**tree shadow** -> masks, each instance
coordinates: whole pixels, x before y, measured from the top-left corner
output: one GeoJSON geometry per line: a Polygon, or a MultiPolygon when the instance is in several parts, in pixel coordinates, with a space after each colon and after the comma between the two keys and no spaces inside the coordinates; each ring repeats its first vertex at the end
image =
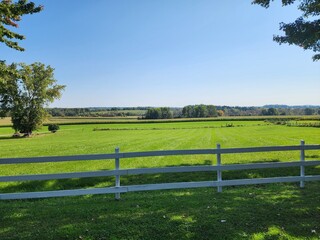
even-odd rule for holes
{"type": "Polygon", "coordinates": [[[113,186],[115,181],[115,177],[97,177],[95,178],[80,178],[60,179],[56,180],[30,181],[15,182],[15,184],[11,184],[6,187],[0,188],[2,193],[25,192],[51,191],[56,190],[78,189],[82,188],[103,187],[108,187],[113,186]]]}
{"type": "Polygon", "coordinates": [[[6,136],[0,136],[0,141],[3,140],[7,140],[5,141],[10,140],[17,140],[28,139],[36,136],[39,134],[37,134],[33,135],[29,136],[31,135],[24,135],[18,136],[20,137],[10,135],[6,136]]]}
{"type": "Polygon", "coordinates": [[[312,155],[305,155],[306,158],[320,158],[320,155],[314,154],[312,155]]]}
{"type": "Polygon", "coordinates": [[[25,137],[14,137],[11,135],[7,135],[9,136],[0,136],[0,141],[3,140],[7,140],[5,141],[10,140],[14,140],[25,139],[25,137]]]}
{"type": "Polygon", "coordinates": [[[317,239],[319,235],[319,221],[320,183],[309,183],[304,191],[292,184],[274,184],[272,188],[264,185],[258,188],[254,186],[233,188],[228,188],[222,193],[217,193],[212,188],[158,191],[123,194],[123,201],[114,201],[111,195],[104,196],[102,195],[18,201],[6,201],[0,202],[0,219],[1,225],[0,236],[1,240],[10,239],[246,239],[258,237],[262,239],[285,239],[294,238],[301,239],[312,238],[317,239]]]}
{"type": "Polygon", "coordinates": [[[39,136],[51,134],[51,132],[36,132],[31,135],[25,135],[21,134],[20,136],[13,136],[13,134],[8,135],[10,134],[3,136],[5,135],[0,136],[0,141],[3,140],[19,140],[33,138],[39,136]]]}

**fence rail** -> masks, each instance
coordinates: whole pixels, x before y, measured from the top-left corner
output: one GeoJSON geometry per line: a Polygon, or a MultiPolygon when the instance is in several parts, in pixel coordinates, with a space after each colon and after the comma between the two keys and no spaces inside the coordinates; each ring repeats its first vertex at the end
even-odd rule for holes
{"type": "Polygon", "coordinates": [[[78,155],[72,156],[41,157],[27,158],[4,158],[0,159],[0,164],[11,164],[34,163],[52,162],[73,161],[86,161],[110,159],[115,159],[115,170],[64,173],[46,174],[7,176],[0,176],[0,182],[44,180],[75,178],[112,176],[116,178],[114,187],[65,190],[53,191],[13,193],[4,193],[0,194],[0,199],[14,199],[37,198],[71,196],[94,194],[101,194],[114,193],[116,199],[120,199],[120,193],[139,191],[188,188],[211,187],[217,187],[218,192],[221,192],[223,186],[232,186],[241,185],[260,184],[284,182],[299,182],[302,189],[305,181],[320,181],[320,175],[312,176],[305,176],[305,166],[316,166],[320,165],[320,160],[309,161],[305,161],[305,150],[320,150],[320,145],[306,145],[301,140],[300,145],[292,146],[275,146],[244,148],[230,148],[222,149],[218,143],[216,149],[178,150],[155,151],[145,152],[132,152],[120,153],[119,147],[115,149],[115,153],[111,154],[78,155]],[[215,154],[217,158],[217,165],[172,167],[150,168],[120,169],[120,158],[127,158],[182,155],[198,155],[201,154],[215,154]],[[217,181],[183,182],[153,184],[122,186],[120,185],[121,176],[126,175],[166,173],[177,173],[180,172],[217,172],[217,181]],[[282,162],[243,164],[222,165],[221,160],[222,154],[248,153],[267,152],[273,151],[300,151],[300,160],[292,162],[282,162]],[[300,176],[264,178],[225,180],[222,179],[222,173],[226,170],[242,170],[255,169],[278,168],[284,167],[300,167],[300,176]]]}

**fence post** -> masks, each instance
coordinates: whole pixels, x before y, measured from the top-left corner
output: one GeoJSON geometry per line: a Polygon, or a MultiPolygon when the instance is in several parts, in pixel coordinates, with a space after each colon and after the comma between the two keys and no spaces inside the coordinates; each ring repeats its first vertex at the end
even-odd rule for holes
{"type": "MultiPolygon", "coordinates": [[[[304,147],[305,143],[304,140],[301,140],[300,143],[301,147],[300,154],[300,161],[302,164],[305,160],[305,152],[304,147]]],[[[300,169],[300,178],[301,176],[304,180],[305,174],[305,166],[302,166],[301,164],[300,169]]],[[[300,180],[300,188],[304,188],[305,184],[303,179],[301,182],[300,180]]]]}
{"type": "MultiPolygon", "coordinates": [[[[221,164],[221,157],[220,148],[220,144],[217,144],[217,166],[220,166],[221,164]]],[[[217,170],[217,181],[218,183],[222,181],[222,175],[221,170],[217,170]]],[[[222,186],[218,186],[217,189],[218,192],[222,192],[222,186]]]]}
{"type": "MultiPolygon", "coordinates": [[[[115,160],[115,169],[118,170],[120,169],[120,158],[116,157],[115,160]]],[[[118,187],[120,187],[120,175],[116,175],[115,185],[116,189],[118,187]]],[[[115,193],[115,199],[118,200],[120,199],[120,193],[115,193]]],[[[115,149],[115,153],[118,154],[120,151],[119,147],[116,147],[115,149]]]]}

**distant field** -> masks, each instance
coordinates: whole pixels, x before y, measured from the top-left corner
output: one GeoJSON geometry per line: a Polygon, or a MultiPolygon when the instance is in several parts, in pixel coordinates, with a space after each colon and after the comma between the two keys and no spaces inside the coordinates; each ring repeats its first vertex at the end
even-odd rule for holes
{"type": "MultiPolygon", "coordinates": [[[[96,123],[115,122],[119,122],[136,121],[138,117],[132,117],[128,116],[130,117],[52,117],[46,120],[45,124],[55,123],[62,124],[69,124],[76,123],[74,124],[81,123],[96,123]]],[[[9,126],[12,124],[10,118],[0,118],[0,126],[9,126]]]]}
{"type": "MultiPolygon", "coordinates": [[[[55,123],[58,124],[85,124],[106,123],[104,124],[111,123],[151,123],[174,122],[195,122],[228,121],[261,121],[270,119],[289,120],[293,122],[298,121],[305,122],[309,122],[320,121],[320,115],[314,115],[312,116],[249,116],[227,117],[203,118],[187,118],[165,119],[160,119],[156,120],[152,119],[149,120],[145,119],[140,119],[140,120],[136,117],[132,116],[126,117],[52,117],[46,120],[45,124],[55,123]]],[[[0,118],[0,126],[10,126],[11,122],[10,118],[0,118]]]]}
{"type": "Polygon", "coordinates": [[[5,118],[0,118],[0,126],[7,125],[11,125],[11,118],[7,117],[5,118]]]}
{"type": "MultiPolygon", "coordinates": [[[[307,183],[305,190],[300,190],[297,184],[277,184],[237,187],[225,187],[222,194],[217,194],[215,189],[208,188],[134,193],[122,194],[122,200],[116,203],[111,195],[72,197],[17,201],[0,201],[0,239],[162,239],[319,239],[320,199],[320,182],[307,183]]],[[[61,129],[55,134],[49,133],[46,126],[39,130],[32,138],[11,139],[12,129],[8,127],[0,127],[0,158],[11,157],[46,156],[106,153],[112,153],[118,145],[121,152],[161,150],[215,148],[218,142],[222,148],[239,147],[283,145],[298,145],[303,138],[307,144],[320,144],[320,128],[304,127],[291,127],[273,124],[255,119],[234,121],[230,118],[217,121],[142,123],[135,122],[131,123],[93,124],[61,125],[61,129]]],[[[114,169],[114,161],[110,160],[100,161],[1,165],[0,175],[34,174],[114,169]]],[[[0,192],[19,192],[114,186],[114,178],[110,177],[43,181],[0,183],[0,192]]],[[[121,160],[121,168],[126,168],[216,164],[216,156],[212,155],[194,156],[152,157],[121,160]]],[[[192,173],[157,174],[122,177],[121,184],[125,185],[170,182],[211,180],[216,178],[216,173],[192,173]]],[[[222,164],[260,162],[295,161],[299,159],[299,151],[228,155],[222,155],[222,164]]],[[[299,168],[285,168],[280,170],[225,171],[222,179],[228,179],[299,175],[299,168]]],[[[307,151],[306,158],[310,160],[320,159],[320,151],[307,151]]],[[[306,174],[320,175],[320,167],[311,167],[306,169],[306,174]]]]}
{"type": "Polygon", "coordinates": [[[52,117],[46,120],[45,123],[45,124],[54,123],[65,123],[69,124],[76,123],[97,123],[112,122],[133,121],[137,120],[137,117],[133,117],[129,116],[130,117],[52,117]]]}

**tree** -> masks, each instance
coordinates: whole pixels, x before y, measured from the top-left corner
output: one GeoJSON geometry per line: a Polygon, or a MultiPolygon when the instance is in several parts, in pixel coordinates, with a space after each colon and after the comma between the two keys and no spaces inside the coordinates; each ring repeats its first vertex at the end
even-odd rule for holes
{"type": "Polygon", "coordinates": [[[216,107],[213,105],[207,105],[201,104],[199,105],[190,105],[183,107],[182,112],[182,116],[186,118],[196,118],[213,117],[217,117],[218,115],[216,107]]]}
{"type": "Polygon", "coordinates": [[[173,114],[169,107],[162,107],[160,108],[152,108],[148,109],[145,115],[145,119],[168,119],[173,118],[173,114]]]}
{"type": "Polygon", "coordinates": [[[261,115],[266,116],[264,115],[268,115],[268,111],[265,109],[264,108],[261,112],[261,115]]]}
{"type": "MultiPolygon", "coordinates": [[[[298,0],[299,1],[298,9],[302,11],[302,16],[297,19],[291,23],[280,23],[280,30],[283,30],[285,34],[284,36],[274,36],[273,40],[279,43],[280,45],[285,43],[291,45],[296,45],[303,48],[305,50],[309,49],[318,54],[313,55],[313,60],[315,61],[320,59],[320,21],[319,17],[320,13],[320,0],[298,0]]],[[[258,4],[266,8],[268,8],[270,4],[271,0],[254,0],[252,4],[258,4]]],[[[282,0],[282,5],[284,6],[292,4],[297,1],[297,0],[282,0]]]]}
{"type": "Polygon", "coordinates": [[[145,115],[145,118],[148,119],[159,119],[161,114],[160,111],[160,109],[158,108],[152,108],[148,109],[145,115]]]}
{"type": "Polygon", "coordinates": [[[272,116],[277,115],[278,115],[278,112],[276,108],[269,108],[267,109],[269,110],[263,109],[261,113],[262,113],[262,115],[272,116]]]}
{"type": "Polygon", "coordinates": [[[49,124],[48,127],[48,131],[52,132],[53,133],[54,133],[60,129],[59,125],[55,124],[49,124]]]}
{"type": "Polygon", "coordinates": [[[161,113],[161,118],[164,119],[169,119],[173,118],[173,114],[169,107],[162,107],[161,109],[160,107],[161,113]]]}
{"type": "Polygon", "coordinates": [[[182,113],[183,117],[189,118],[193,117],[193,113],[194,111],[193,106],[189,105],[184,107],[183,108],[182,113]]]}
{"type": "Polygon", "coordinates": [[[2,0],[0,3],[0,42],[2,42],[9,47],[20,51],[24,51],[24,48],[20,47],[17,42],[11,39],[22,40],[26,37],[12,31],[7,27],[12,27],[17,28],[18,26],[17,22],[20,21],[22,16],[28,14],[32,14],[40,12],[44,8],[41,5],[37,6],[33,2],[29,2],[29,4],[27,0],[19,0],[18,2],[14,2],[11,0],[2,0]]]}
{"type": "Polygon", "coordinates": [[[211,117],[217,117],[218,115],[216,108],[214,105],[207,105],[207,109],[208,115],[206,116],[211,117]]]}
{"type": "Polygon", "coordinates": [[[304,114],[307,115],[313,115],[315,112],[315,110],[311,108],[305,108],[304,110],[304,114]]]}
{"type": "Polygon", "coordinates": [[[277,115],[278,115],[278,112],[276,108],[269,108],[268,111],[268,115],[272,116],[277,115]]]}
{"type": "Polygon", "coordinates": [[[217,110],[217,115],[220,116],[224,116],[225,114],[223,110],[217,110]]]}
{"type": "Polygon", "coordinates": [[[6,69],[7,74],[0,75],[0,117],[2,117],[10,110],[14,131],[23,133],[27,135],[31,135],[33,131],[39,128],[42,124],[47,114],[44,108],[48,103],[52,102],[61,96],[61,92],[66,87],[62,85],[57,85],[53,75],[54,69],[41,63],[34,63],[30,65],[22,64],[12,64],[8,66],[3,61],[0,65],[2,69],[6,69]]]}

